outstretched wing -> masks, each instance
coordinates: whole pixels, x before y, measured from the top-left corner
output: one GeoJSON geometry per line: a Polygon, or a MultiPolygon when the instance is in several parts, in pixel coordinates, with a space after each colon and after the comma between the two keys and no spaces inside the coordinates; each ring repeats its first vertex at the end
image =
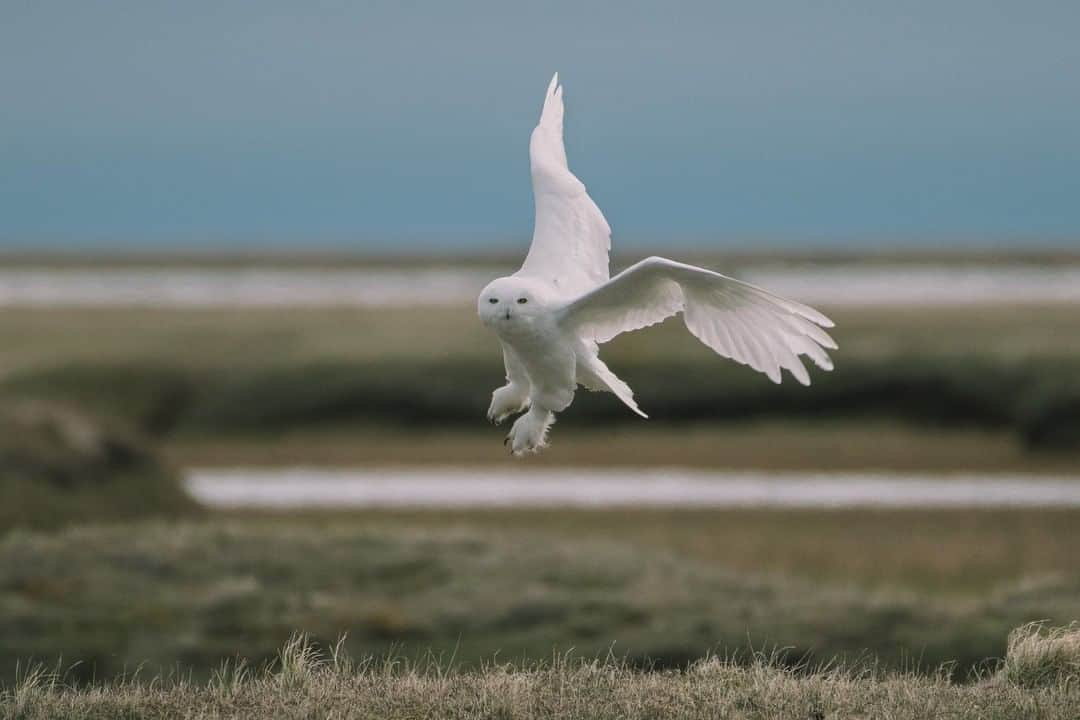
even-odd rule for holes
{"type": "Polygon", "coordinates": [[[836,349],[836,342],[821,328],[834,326],[828,318],[808,306],[782,298],[757,287],[708,270],[652,256],[623,271],[606,283],[572,301],[558,312],[559,322],[588,339],[605,342],[622,333],[652,325],[682,311],[689,332],[717,353],[758,370],[778,384],[781,380],[781,369],[787,369],[802,385],[809,385],[810,378],[799,356],[806,356],[822,369],[831,371],[832,363],[825,349],[836,349]]]}
{"type": "Polygon", "coordinates": [[[549,85],[539,123],[532,133],[530,144],[531,171],[535,205],[535,226],[531,246],[522,267],[516,275],[544,280],[552,285],[561,296],[570,297],[583,293],[607,281],[609,277],[608,258],[610,247],[610,229],[602,213],[586,192],[585,185],[569,171],[563,140],[563,124],[564,108],[557,72],[549,85]]]}

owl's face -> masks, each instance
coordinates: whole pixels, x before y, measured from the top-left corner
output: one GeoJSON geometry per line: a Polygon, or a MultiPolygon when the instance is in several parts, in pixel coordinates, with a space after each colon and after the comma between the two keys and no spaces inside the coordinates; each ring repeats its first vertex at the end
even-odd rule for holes
{"type": "Polygon", "coordinates": [[[498,331],[511,332],[532,326],[543,309],[543,299],[534,284],[520,278],[506,277],[497,279],[484,288],[479,297],[477,307],[479,317],[484,324],[498,331]]]}

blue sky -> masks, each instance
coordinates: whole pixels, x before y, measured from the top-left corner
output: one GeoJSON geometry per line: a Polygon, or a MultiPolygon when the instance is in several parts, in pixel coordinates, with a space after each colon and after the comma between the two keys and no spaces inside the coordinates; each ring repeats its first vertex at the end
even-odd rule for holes
{"type": "Polygon", "coordinates": [[[566,86],[568,156],[622,241],[628,244],[808,245],[1080,245],[1080,4],[1073,2],[627,2],[241,2],[67,2],[0,0],[0,247],[336,247],[363,249],[495,249],[528,236],[532,222],[526,146],[551,71],[559,70],[566,86]]]}

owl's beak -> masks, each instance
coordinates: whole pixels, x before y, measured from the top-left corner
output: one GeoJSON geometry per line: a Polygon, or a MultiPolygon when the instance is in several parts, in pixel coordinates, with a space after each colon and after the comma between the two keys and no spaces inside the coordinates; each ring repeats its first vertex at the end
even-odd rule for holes
{"type": "Polygon", "coordinates": [[[505,312],[505,317],[506,319],[510,319],[511,315],[511,312],[509,308],[507,308],[505,312]]]}

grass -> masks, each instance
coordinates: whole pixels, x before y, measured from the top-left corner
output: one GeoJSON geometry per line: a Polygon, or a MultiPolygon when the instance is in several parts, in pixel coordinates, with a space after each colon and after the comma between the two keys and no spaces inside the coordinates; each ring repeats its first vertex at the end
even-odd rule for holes
{"type": "MultiPolygon", "coordinates": [[[[499,430],[482,420],[489,393],[502,375],[496,344],[469,309],[113,309],[0,309],[0,400],[54,408],[45,430],[0,426],[0,718],[129,717],[829,717],[1075,718],[1080,699],[1076,625],[1080,612],[1080,510],[942,511],[490,511],[203,515],[184,521],[124,521],[148,511],[191,511],[168,468],[195,465],[506,463],[499,430]],[[161,465],[142,438],[111,430],[114,418],[129,423],[165,452],[161,465]]],[[[1080,343],[1074,307],[1004,307],[837,310],[838,370],[806,390],[769,383],[707,353],[676,322],[621,338],[605,348],[605,359],[634,386],[654,420],[640,424],[608,397],[583,394],[556,427],[553,447],[527,463],[718,466],[769,469],[867,469],[1075,472],[1080,424],[1080,343]]]]}
{"type": "MultiPolygon", "coordinates": [[[[362,362],[326,362],[270,367],[185,368],[166,364],[75,365],[13,373],[0,382],[0,397],[70,402],[107,417],[117,417],[154,435],[239,436],[362,425],[407,431],[451,429],[481,431],[492,386],[500,372],[494,360],[390,359],[362,362]]],[[[637,388],[637,400],[651,415],[650,428],[784,419],[804,421],[887,421],[923,427],[1009,431],[1025,448],[1070,451],[1080,446],[1080,359],[991,362],[982,359],[903,358],[850,360],[841,373],[823,375],[809,388],[767,383],[747,368],[718,362],[644,361],[624,364],[624,377],[637,388]]],[[[642,427],[643,423],[608,395],[582,391],[572,407],[559,416],[560,426],[642,427]]]]}
{"type": "MultiPolygon", "coordinates": [[[[952,718],[956,720],[1074,720],[1080,700],[1079,676],[1056,663],[1057,652],[1042,649],[1061,633],[1045,638],[1021,628],[1024,646],[1012,643],[1003,670],[966,685],[949,683],[945,673],[929,676],[879,672],[874,667],[833,667],[809,672],[776,662],[776,656],[756,656],[741,664],[711,657],[683,668],[649,673],[613,658],[593,660],[560,654],[543,663],[492,663],[469,672],[447,667],[434,659],[412,663],[389,657],[354,660],[337,645],[323,652],[303,637],[293,637],[271,663],[255,667],[240,661],[223,664],[211,679],[201,684],[183,677],[122,680],[112,684],[72,687],[48,672],[32,671],[0,694],[0,712],[7,718],[139,718],[147,720],[181,717],[246,718],[487,718],[503,720],[558,718],[562,720],[735,718],[780,720],[952,718]],[[1020,661],[1036,672],[1018,678],[1011,669],[1020,661]]],[[[1070,659],[1079,659],[1075,647],[1070,659]]]]}
{"type": "Polygon", "coordinates": [[[303,428],[258,433],[206,434],[178,434],[160,439],[163,450],[174,465],[192,467],[227,466],[363,466],[378,465],[578,467],[582,466],[734,468],[762,471],[822,471],[892,470],[904,472],[1075,473],[1078,461],[1072,452],[1032,452],[1015,433],[1002,429],[919,427],[881,420],[821,420],[777,419],[716,424],[702,423],[666,425],[651,421],[602,429],[558,423],[552,432],[552,444],[542,453],[524,458],[510,458],[501,442],[508,428],[481,424],[475,429],[400,428],[363,425],[303,428]]]}
{"type": "MultiPolygon", "coordinates": [[[[167,363],[184,367],[277,366],[328,360],[358,362],[384,358],[436,358],[450,360],[482,360],[499,369],[498,341],[478,322],[471,306],[456,308],[242,308],[172,309],[154,308],[0,308],[0,372],[55,366],[58,362],[83,365],[167,363]],[[93,342],[87,342],[86,329],[93,328],[93,342]]],[[[837,323],[834,334],[841,346],[837,361],[905,355],[929,357],[982,357],[1007,360],[1080,356],[1080,339],[1075,332],[1075,307],[1068,305],[979,306],[971,307],[823,308],[837,323]]],[[[675,320],[656,327],[624,335],[604,347],[604,356],[617,373],[625,361],[684,360],[712,360],[717,368],[727,361],[715,359],[675,320]]]]}
{"type": "MultiPolygon", "coordinates": [[[[4,394],[48,395],[116,413],[154,432],[262,431],[351,422],[474,426],[483,416],[490,390],[501,381],[502,371],[496,340],[464,309],[167,310],[145,309],[28,310],[0,309],[0,370],[4,394]],[[93,328],[94,342],[86,342],[85,328],[93,328]]],[[[621,337],[605,347],[605,358],[631,383],[656,422],[725,421],[767,417],[873,417],[948,425],[1009,427],[1030,443],[1058,443],[1045,426],[1065,426],[1077,415],[1080,338],[1075,331],[1075,310],[1068,307],[982,307],[971,309],[893,309],[837,311],[837,372],[818,374],[809,390],[787,383],[779,387],[707,351],[676,322],[621,337]]],[[[635,419],[607,397],[583,392],[563,422],[630,422],[635,419]]]]}
{"type": "MultiPolygon", "coordinates": [[[[1080,428],[1080,341],[1072,307],[1003,307],[978,308],[839,310],[837,372],[817,375],[812,387],[773,386],[754,372],[714,357],[675,323],[622,337],[605,347],[605,357],[631,384],[653,419],[646,425],[608,396],[581,392],[573,407],[561,416],[556,439],[567,441],[566,426],[617,428],[638,463],[661,463],[680,458],[682,445],[699,445],[682,464],[763,467],[824,462],[826,467],[981,468],[1053,469],[1074,463],[1080,428]],[[762,422],[786,429],[765,434],[770,443],[752,441],[762,422]],[[725,445],[714,426],[723,423],[735,439],[725,445]],[[834,448],[814,459],[813,447],[834,448]]],[[[477,448],[467,459],[483,463],[493,456],[483,418],[491,389],[501,381],[502,370],[495,342],[466,309],[367,309],[184,310],[116,309],[0,309],[0,397],[58,400],[122,420],[181,447],[223,450],[282,435],[315,439],[329,457],[341,453],[363,460],[347,437],[368,437],[377,462],[401,456],[378,448],[411,443],[413,435],[453,434],[452,444],[433,439],[433,447],[458,459],[451,444],[477,448]],[[94,343],[87,343],[85,328],[93,328],[94,343]]],[[[610,462],[627,454],[587,452],[580,443],[567,449],[563,462],[610,462]]]]}
{"type": "Polygon", "coordinates": [[[50,528],[78,522],[193,515],[198,511],[197,504],[187,496],[176,473],[159,459],[151,449],[127,433],[96,422],[70,409],[39,403],[22,403],[0,407],[0,533],[15,528],[50,528]]]}
{"type": "Polygon", "coordinates": [[[567,543],[624,545],[644,554],[673,553],[695,563],[747,576],[766,575],[855,590],[867,594],[896,594],[969,604],[1003,587],[1075,575],[1080,551],[1080,509],[937,510],[857,509],[829,510],[803,509],[708,509],[694,510],[622,509],[614,510],[502,509],[498,510],[384,510],[328,512],[239,512],[233,515],[238,521],[304,525],[314,528],[349,526],[372,529],[417,528],[427,533],[462,532],[556,537],[567,543]]]}
{"type": "Polygon", "coordinates": [[[74,528],[52,534],[10,533],[0,541],[0,677],[12,677],[19,662],[74,663],[73,681],[115,677],[140,666],[153,673],[180,665],[204,678],[224,660],[239,654],[262,663],[296,630],[326,642],[347,633],[345,648],[356,655],[435,652],[467,668],[491,658],[538,660],[573,648],[588,657],[613,653],[636,666],[678,667],[709,654],[753,647],[791,647],[791,657],[818,660],[876,657],[884,667],[928,669],[955,660],[957,677],[1004,653],[1007,632],[1023,622],[1046,618],[1065,624],[1080,615],[1080,578],[1073,572],[1028,577],[961,598],[886,588],[870,589],[730,568],[669,547],[586,534],[571,536],[522,528],[484,528],[320,517],[301,522],[269,517],[183,523],[74,528]]]}
{"type": "Polygon", "coordinates": [[[1074,623],[1064,627],[1049,627],[1044,623],[1038,622],[1019,627],[1009,635],[1006,657],[1000,672],[1012,684],[1030,688],[1043,687],[1064,681],[1080,683],[1080,623],[1074,623]]]}

